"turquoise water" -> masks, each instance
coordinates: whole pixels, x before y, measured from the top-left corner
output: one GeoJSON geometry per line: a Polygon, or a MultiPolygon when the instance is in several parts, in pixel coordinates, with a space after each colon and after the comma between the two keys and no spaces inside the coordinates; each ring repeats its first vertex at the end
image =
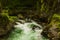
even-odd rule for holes
{"type": "Polygon", "coordinates": [[[49,40],[43,37],[42,36],[41,34],[42,30],[42,26],[37,24],[36,22],[32,21],[31,23],[27,22],[27,23],[22,24],[18,22],[15,22],[18,24],[14,26],[15,28],[10,34],[8,38],[8,40],[49,40]],[[41,27],[41,29],[37,28],[34,29],[36,30],[32,30],[32,26],[33,27],[32,25],[36,25],[36,26],[41,27]]]}

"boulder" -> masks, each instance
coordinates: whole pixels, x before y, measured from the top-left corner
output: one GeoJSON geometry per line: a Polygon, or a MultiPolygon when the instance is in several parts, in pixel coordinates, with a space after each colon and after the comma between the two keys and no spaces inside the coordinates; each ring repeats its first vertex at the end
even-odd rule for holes
{"type": "Polygon", "coordinates": [[[8,33],[13,27],[12,28],[13,24],[12,26],[13,22],[10,22],[7,16],[1,16],[0,14],[0,36],[2,36],[8,33]]]}
{"type": "Polygon", "coordinates": [[[58,34],[60,29],[58,28],[56,24],[55,25],[49,26],[44,28],[42,34],[44,36],[48,38],[50,39],[48,40],[59,40],[60,38],[59,34],[58,34]]]}

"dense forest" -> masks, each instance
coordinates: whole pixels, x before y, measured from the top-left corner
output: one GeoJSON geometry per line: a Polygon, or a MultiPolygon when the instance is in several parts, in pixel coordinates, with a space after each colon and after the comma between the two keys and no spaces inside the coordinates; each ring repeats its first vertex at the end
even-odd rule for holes
{"type": "MultiPolygon", "coordinates": [[[[16,22],[20,19],[25,20],[27,19],[27,21],[34,20],[37,24],[42,25],[43,29],[42,33],[40,34],[42,35],[50,40],[60,40],[60,0],[0,0],[0,39],[2,40],[3,36],[7,36],[5,35],[8,34],[15,28],[13,27],[16,23],[14,22],[16,22]]],[[[3,40],[5,40],[4,38],[3,40]]],[[[36,28],[37,28],[37,27],[36,26],[36,28]]],[[[34,28],[33,29],[34,31],[34,28]]],[[[12,40],[12,39],[11,38],[11,40],[12,40]]],[[[39,38],[39,40],[40,40],[40,39],[39,38]]]]}

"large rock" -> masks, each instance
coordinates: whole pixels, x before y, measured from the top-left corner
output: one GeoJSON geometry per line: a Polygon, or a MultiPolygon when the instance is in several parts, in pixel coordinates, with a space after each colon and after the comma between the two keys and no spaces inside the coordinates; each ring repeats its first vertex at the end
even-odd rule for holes
{"type": "Polygon", "coordinates": [[[12,28],[13,25],[11,24],[14,22],[10,22],[7,16],[1,16],[0,14],[0,36],[7,34],[12,28]]]}
{"type": "Polygon", "coordinates": [[[46,37],[46,35],[49,39],[50,40],[60,40],[60,37],[58,33],[60,32],[60,30],[57,26],[57,24],[56,24],[54,25],[53,25],[49,27],[49,26],[44,28],[43,33],[42,31],[42,35],[46,37]]]}

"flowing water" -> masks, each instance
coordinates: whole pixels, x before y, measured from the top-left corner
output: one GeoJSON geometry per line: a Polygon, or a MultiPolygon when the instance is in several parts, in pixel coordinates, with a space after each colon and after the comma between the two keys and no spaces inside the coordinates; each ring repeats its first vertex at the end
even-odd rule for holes
{"type": "Polygon", "coordinates": [[[32,21],[31,22],[25,22],[24,20],[18,20],[21,21],[21,22],[16,22],[17,23],[17,25],[14,25],[15,29],[10,34],[8,38],[8,40],[48,40],[41,35],[41,33],[43,29],[42,29],[42,26],[37,24],[36,22],[32,21]],[[34,30],[32,29],[35,25],[37,28],[35,28],[34,30]],[[22,23],[21,22],[22,22],[22,23]]]}

